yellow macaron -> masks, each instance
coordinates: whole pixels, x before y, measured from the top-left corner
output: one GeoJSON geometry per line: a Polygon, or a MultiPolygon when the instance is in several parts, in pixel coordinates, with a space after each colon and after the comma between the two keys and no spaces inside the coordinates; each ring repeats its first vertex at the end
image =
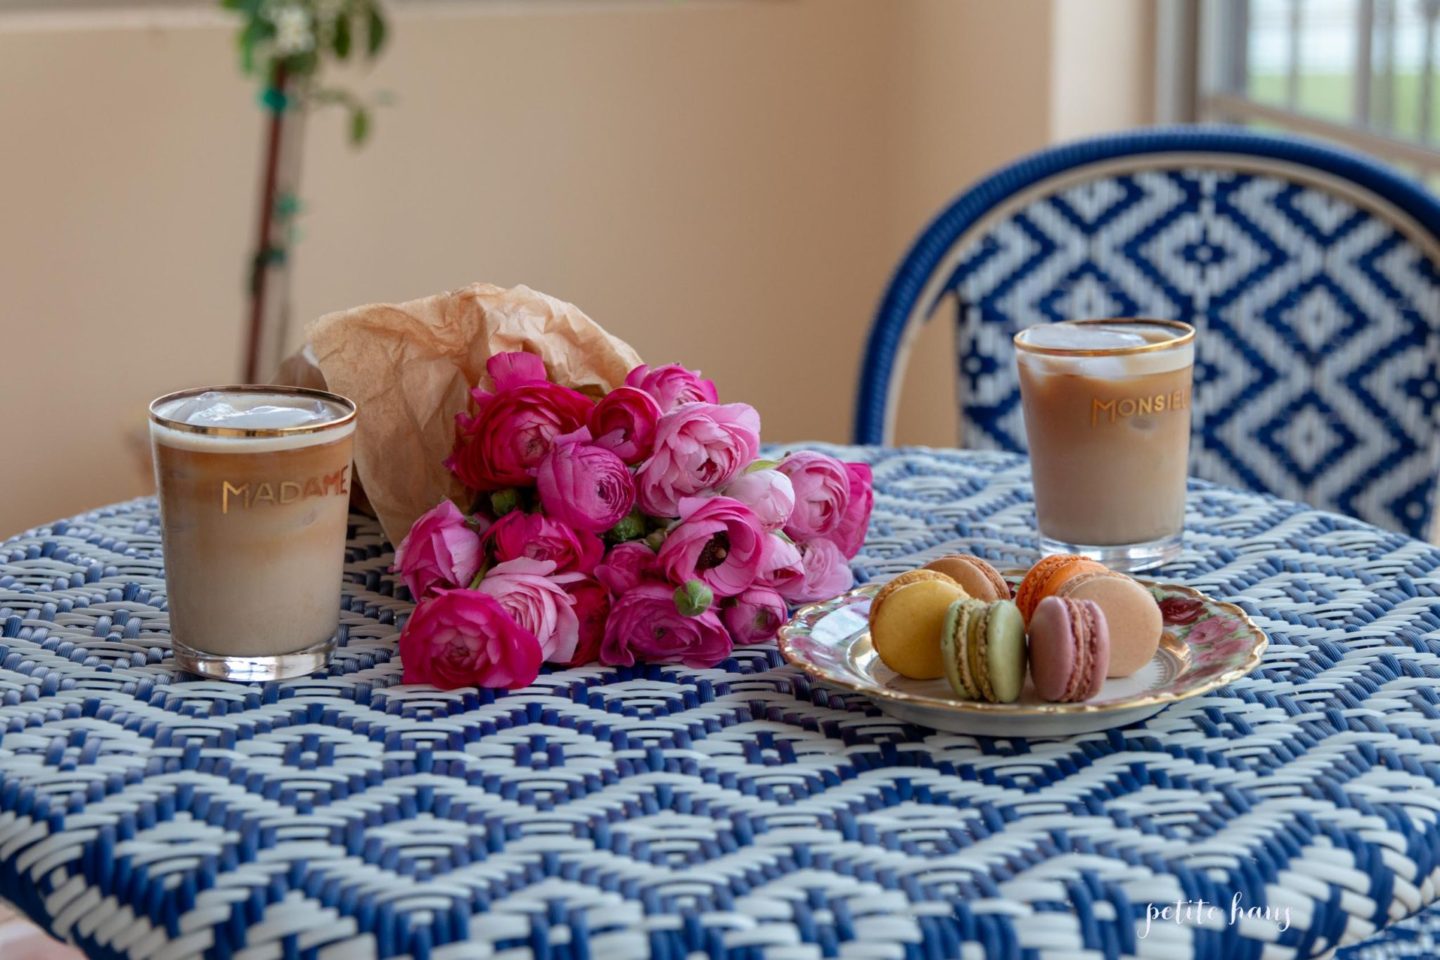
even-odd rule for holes
{"type": "Polygon", "coordinates": [[[889,594],[880,609],[871,612],[871,642],[883,663],[897,673],[908,678],[925,680],[940,678],[944,673],[941,637],[948,607],[956,601],[967,597],[965,591],[947,578],[927,579],[905,583],[889,594]]]}

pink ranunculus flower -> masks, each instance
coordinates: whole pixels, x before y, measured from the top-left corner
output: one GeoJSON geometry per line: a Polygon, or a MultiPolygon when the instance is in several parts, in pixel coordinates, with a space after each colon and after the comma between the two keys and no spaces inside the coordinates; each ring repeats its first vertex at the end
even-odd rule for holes
{"type": "Polygon", "coordinates": [[[843,464],[835,458],[814,451],[799,451],[786,456],[777,468],[791,479],[795,496],[795,507],[784,529],[794,540],[801,541],[829,535],[839,526],[849,509],[850,493],[850,479],[843,464]]]}
{"type": "Polygon", "coordinates": [[[679,662],[692,667],[711,667],[726,658],[732,650],[732,640],[713,609],[693,617],[683,615],[675,608],[673,584],[645,582],[614,600],[606,626],[600,657],[603,664],[629,666],[638,660],[653,663],[679,662]]]}
{"type": "Polygon", "coordinates": [[[620,543],[610,550],[603,562],[596,567],[595,576],[612,594],[618,595],[627,592],[646,580],[661,580],[656,553],[647,544],[637,541],[620,543]]]}
{"type": "Polygon", "coordinates": [[[767,531],[781,530],[788,520],[795,506],[795,494],[793,485],[786,475],[775,469],[764,469],[740,474],[726,485],[722,493],[749,506],[767,531]]]}
{"type": "Polygon", "coordinates": [[[853,586],[853,573],[845,556],[832,541],[825,539],[817,539],[800,544],[798,548],[804,565],[804,577],[778,588],[778,592],[791,602],[809,602],[833,597],[853,586]]]}
{"type": "Polygon", "coordinates": [[[541,462],[535,475],[541,504],[549,516],[578,530],[599,533],[611,528],[630,512],[635,502],[635,484],[629,469],[615,453],[591,443],[588,429],[583,428],[556,441],[541,462]]]}
{"type": "Polygon", "coordinates": [[[595,444],[610,450],[628,465],[634,465],[649,457],[653,449],[656,429],[662,412],[658,403],[649,393],[631,386],[621,386],[610,391],[599,401],[591,412],[588,423],[595,444]]]}
{"type": "Polygon", "coordinates": [[[680,500],[704,493],[727,483],[756,458],[759,448],[759,414],[747,404],[687,403],[662,416],[658,424],[654,451],[650,459],[641,465],[636,476],[638,501],[644,513],[659,517],[676,517],[680,500]]]}
{"type": "Polygon", "coordinates": [[[735,598],[734,604],[722,610],[722,619],[736,645],[742,645],[763,642],[774,638],[780,626],[785,623],[788,613],[785,600],[773,589],[761,586],[752,586],[735,598]]]}
{"type": "Polygon", "coordinates": [[[564,665],[572,667],[585,665],[595,662],[599,657],[607,620],[611,609],[611,599],[609,591],[597,581],[588,577],[565,585],[565,589],[573,598],[579,629],[578,643],[572,656],[564,665]]]}
{"type": "Polygon", "coordinates": [[[441,589],[467,586],[479,570],[482,562],[481,537],[468,523],[465,516],[448,498],[418,518],[397,548],[392,569],[400,573],[412,596],[417,601],[441,589]]]}
{"type": "Polygon", "coordinates": [[[579,629],[577,616],[573,608],[574,600],[564,588],[566,584],[582,579],[579,574],[555,574],[554,562],[519,558],[495,565],[486,574],[476,589],[495,598],[517,623],[534,635],[539,644],[545,660],[564,664],[573,658],[578,641],[579,629]]]}
{"type": "Polygon", "coordinates": [[[805,574],[804,562],[798,547],[786,537],[773,533],[766,540],[765,554],[757,576],[757,584],[771,588],[784,595],[793,587],[797,587],[804,580],[805,574]]]}
{"type": "Polygon", "coordinates": [[[604,554],[604,544],[598,536],[586,531],[578,531],[567,525],[538,513],[528,514],[516,509],[495,522],[486,533],[485,539],[493,548],[495,561],[502,562],[522,558],[554,562],[558,573],[575,572],[591,575],[604,554]]]}
{"type": "Polygon", "coordinates": [[[512,689],[527,686],[535,680],[544,657],[535,635],[517,623],[496,598],[478,590],[445,590],[421,602],[409,617],[401,633],[399,644],[404,683],[428,683],[443,689],[469,686],[512,689]]]}
{"type": "Polygon", "coordinates": [[[527,353],[502,353],[487,360],[487,371],[494,382],[494,393],[477,388],[471,392],[476,405],[474,414],[457,414],[457,441],[445,464],[469,490],[488,491],[533,484],[533,472],[550,449],[555,438],[575,431],[586,423],[594,402],[575,390],[548,381],[542,360],[527,353]]]}
{"type": "Polygon", "coordinates": [[[868,464],[856,462],[843,462],[843,466],[849,482],[849,501],[840,521],[826,537],[837,545],[847,558],[854,558],[863,546],[874,501],[872,470],[868,464]]]}
{"type": "Polygon", "coordinates": [[[713,381],[702,379],[698,371],[692,371],[678,364],[671,364],[653,368],[642,365],[631,370],[625,379],[625,385],[642,390],[656,400],[662,412],[668,412],[685,403],[705,403],[714,404],[718,402],[718,394],[713,381]]]}
{"type": "Polygon", "coordinates": [[[670,530],[658,554],[659,570],[672,583],[681,585],[697,579],[719,597],[736,596],[755,582],[764,556],[766,535],[754,513],[740,501],[724,496],[705,498],[686,498],[679,503],[680,523],[670,530]]]}

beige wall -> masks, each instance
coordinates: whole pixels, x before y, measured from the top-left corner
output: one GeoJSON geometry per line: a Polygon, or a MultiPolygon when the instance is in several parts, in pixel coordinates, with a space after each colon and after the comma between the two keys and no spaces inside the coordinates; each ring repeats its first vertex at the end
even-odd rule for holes
{"type": "MultiPolygon", "coordinates": [[[[378,118],[375,141],[359,154],[344,146],[339,116],[317,116],[309,126],[293,303],[298,319],[364,301],[405,299],[475,280],[529,284],[575,302],[654,361],[682,360],[715,377],[724,396],[755,403],[771,440],[846,438],[864,330],[890,270],[923,222],[962,186],[995,165],[1053,138],[1145,121],[1149,84],[1144,0],[738,0],[457,6],[398,15],[392,47],[376,71],[353,82],[392,91],[397,103],[378,118]],[[1060,73],[1087,78],[1072,89],[1060,73]]],[[[0,17],[0,306],[0,450],[7,451],[0,495],[0,534],[144,491],[143,403],[162,390],[233,378],[241,330],[243,264],[250,235],[261,122],[250,83],[238,76],[228,26],[203,16],[196,25],[139,28],[36,25],[0,17]]],[[[911,373],[901,439],[946,443],[953,434],[947,328],[937,324],[911,373]]]]}

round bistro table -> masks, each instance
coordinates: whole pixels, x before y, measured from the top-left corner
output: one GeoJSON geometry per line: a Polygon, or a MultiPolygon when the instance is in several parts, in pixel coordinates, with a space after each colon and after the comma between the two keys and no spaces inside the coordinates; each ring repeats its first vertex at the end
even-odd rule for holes
{"type": "MultiPolygon", "coordinates": [[[[392,553],[375,522],[356,517],[349,543],[341,643],[329,674],[257,687],[196,680],[171,667],[156,505],[139,499],[34,530],[0,545],[0,896],[93,958],[611,958],[1316,957],[1367,938],[1432,902],[1440,859],[1440,551],[1401,535],[1276,499],[1195,483],[1190,499],[1186,554],[1162,574],[1241,605],[1272,639],[1259,672],[1123,730],[1032,742],[947,735],[900,723],[783,665],[772,644],[740,649],[719,667],[584,668],[548,673],[521,692],[401,686],[395,639],[410,606],[389,570],[392,553]],[[1181,922],[1146,915],[1180,900],[1181,922]]],[[[820,447],[874,463],[877,504],[858,575],[882,577],[958,549],[1023,566],[1036,551],[1027,467],[1017,456],[979,453],[820,447]]],[[[1388,928],[1386,941],[1341,956],[1432,956],[1424,917],[1388,928]]]]}

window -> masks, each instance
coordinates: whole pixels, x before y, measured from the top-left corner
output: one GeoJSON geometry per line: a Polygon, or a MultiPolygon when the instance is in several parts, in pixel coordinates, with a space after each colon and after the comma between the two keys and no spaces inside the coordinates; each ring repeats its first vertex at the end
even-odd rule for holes
{"type": "MultiPolygon", "coordinates": [[[[1440,178],[1440,94],[1436,66],[1437,28],[1440,24],[1440,0],[1199,0],[1188,26],[1200,39],[1193,113],[1200,120],[1238,122],[1297,131],[1340,141],[1431,178],[1440,178]]],[[[1187,26],[1183,15],[1171,17],[1170,30],[1184,32],[1187,26]]]]}

